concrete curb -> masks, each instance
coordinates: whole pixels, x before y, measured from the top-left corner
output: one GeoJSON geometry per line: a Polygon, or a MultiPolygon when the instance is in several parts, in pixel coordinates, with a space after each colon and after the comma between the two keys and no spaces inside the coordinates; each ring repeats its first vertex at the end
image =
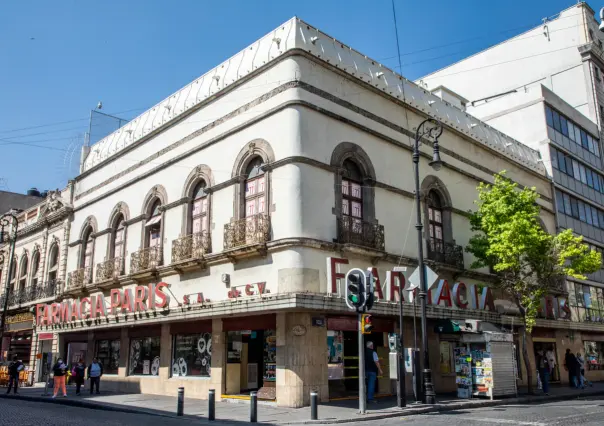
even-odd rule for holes
{"type": "MultiPolygon", "coordinates": [[[[579,394],[574,395],[566,394],[565,395],[533,396],[521,397],[490,401],[491,400],[472,400],[465,402],[443,405],[438,405],[423,407],[401,409],[397,411],[385,413],[368,414],[364,415],[358,414],[355,418],[337,419],[313,420],[284,422],[279,424],[286,425],[313,424],[337,424],[352,423],[377,420],[438,412],[446,412],[467,409],[471,409],[511,404],[526,403],[533,403],[538,404],[571,399],[579,399],[583,397],[587,397],[604,395],[604,390],[596,391],[584,391],[579,394]]],[[[319,406],[319,416],[321,413],[321,406],[319,406]]]]}
{"type": "MultiPolygon", "coordinates": [[[[542,396],[531,396],[489,401],[491,400],[472,400],[464,402],[443,405],[425,406],[420,406],[416,408],[407,408],[395,411],[390,411],[386,413],[379,413],[362,415],[358,414],[353,418],[337,419],[309,420],[285,422],[278,423],[284,425],[317,424],[339,424],[379,420],[383,419],[416,415],[439,412],[444,412],[522,403],[533,403],[538,404],[564,400],[604,395],[604,390],[584,391],[575,395],[571,394],[542,396]]],[[[47,403],[106,411],[119,412],[131,414],[144,414],[158,417],[173,418],[209,422],[206,418],[196,415],[187,415],[180,417],[171,414],[149,411],[143,408],[129,408],[68,398],[55,398],[40,396],[12,395],[0,394],[0,398],[7,399],[16,399],[37,402],[47,403]]],[[[223,422],[237,422],[237,420],[217,418],[214,423],[219,424],[223,422]]],[[[321,406],[319,406],[319,416],[321,413],[321,406]]]]}

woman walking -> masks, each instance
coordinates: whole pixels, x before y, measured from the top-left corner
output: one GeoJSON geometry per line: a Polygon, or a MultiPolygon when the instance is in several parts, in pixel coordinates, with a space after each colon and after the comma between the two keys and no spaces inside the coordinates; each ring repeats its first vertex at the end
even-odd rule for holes
{"type": "Polygon", "coordinates": [[[63,362],[61,358],[58,358],[57,363],[53,366],[54,382],[54,390],[52,398],[56,398],[60,388],[63,393],[63,397],[67,397],[67,394],[65,382],[67,367],[63,362]]]}
{"type": "Polygon", "coordinates": [[[79,396],[80,394],[81,386],[84,384],[86,372],[86,367],[81,358],[76,365],[73,370],[73,376],[75,381],[76,387],[76,395],[79,396]]]}

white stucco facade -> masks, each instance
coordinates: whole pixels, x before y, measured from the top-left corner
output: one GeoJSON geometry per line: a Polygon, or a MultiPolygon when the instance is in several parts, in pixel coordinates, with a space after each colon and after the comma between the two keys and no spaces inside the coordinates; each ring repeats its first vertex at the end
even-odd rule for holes
{"type": "MultiPolygon", "coordinates": [[[[323,401],[331,395],[325,352],[330,319],[352,318],[339,292],[331,289],[348,267],[375,267],[384,286],[384,296],[372,311],[385,322],[379,333],[394,331],[398,305],[390,296],[386,272],[405,265],[410,275],[417,262],[412,146],[414,130],[425,118],[438,118],[445,127],[439,140],[444,167],[436,173],[429,166],[433,152],[427,140],[421,147],[420,171],[425,255],[440,277],[452,283],[487,284],[493,279],[487,270],[469,270],[473,259],[463,250],[471,235],[467,211],[474,209],[478,183],[492,181],[492,174],[505,169],[512,180],[539,191],[544,226],[553,233],[556,228],[551,180],[537,150],[511,138],[298,19],[294,18],[85,151],[80,174],[74,181],[62,295],[55,305],[39,303],[36,311],[37,333],[54,333],[57,351],[66,355],[78,344],[89,362],[108,341],[117,348],[115,370],[103,377],[107,386],[152,393],[174,394],[178,386],[186,386],[188,395],[204,398],[211,387],[222,395],[245,390],[231,362],[233,333],[273,329],[276,354],[274,381],[267,369],[264,387],[274,388],[280,405],[299,406],[308,404],[309,390],[318,390],[323,401]],[[211,363],[198,378],[178,374],[177,337],[194,333],[211,334],[211,363]],[[362,225],[354,231],[345,225],[342,187],[345,179],[358,184],[363,213],[353,219],[362,225]],[[442,240],[439,250],[429,238],[427,199],[433,191],[440,200],[442,240]],[[132,309],[126,294],[148,298],[160,283],[169,302],[132,309]],[[147,344],[152,362],[139,371],[132,365],[147,344]],[[202,232],[191,231],[198,213],[206,221],[202,232]],[[326,318],[328,326],[314,326],[316,317],[326,318]],[[195,208],[196,200],[204,198],[206,207],[195,208]],[[251,216],[249,206],[262,196],[251,216]],[[196,194],[200,181],[204,184],[200,198],[196,194]],[[263,166],[250,169],[257,159],[263,166]],[[338,259],[335,271],[329,259],[338,259]]],[[[429,308],[429,318],[483,319],[502,324],[510,322],[505,308],[464,311],[443,304],[429,308]]],[[[436,375],[437,392],[454,388],[454,378],[436,375]]],[[[568,321],[547,321],[550,327],[568,327],[568,321]]],[[[438,337],[433,333],[430,348],[438,351],[438,337]]],[[[253,338],[244,337],[243,345],[254,346],[253,338]]]]}

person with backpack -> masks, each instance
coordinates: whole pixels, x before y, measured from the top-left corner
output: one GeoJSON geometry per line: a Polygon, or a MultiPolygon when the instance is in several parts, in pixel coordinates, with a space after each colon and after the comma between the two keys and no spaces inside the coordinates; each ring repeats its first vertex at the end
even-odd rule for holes
{"type": "Polygon", "coordinates": [[[99,387],[101,377],[103,373],[103,369],[101,364],[99,363],[97,358],[94,358],[93,361],[88,368],[88,377],[90,380],[90,394],[92,395],[96,385],[96,394],[100,394],[99,387]]]}
{"type": "Polygon", "coordinates": [[[13,359],[8,368],[9,378],[9,382],[7,394],[10,394],[11,389],[14,385],[14,394],[18,394],[18,389],[19,377],[20,373],[24,368],[23,363],[19,360],[16,354],[13,359]]]}
{"type": "Polygon", "coordinates": [[[59,358],[53,367],[53,372],[54,390],[52,398],[55,399],[60,389],[63,393],[63,397],[67,397],[66,385],[65,381],[66,379],[67,369],[68,371],[67,365],[63,362],[62,358],[59,358]]]}
{"type": "Polygon", "coordinates": [[[539,376],[541,380],[543,391],[545,395],[549,395],[549,382],[551,371],[552,370],[548,359],[543,350],[539,350],[537,358],[537,364],[538,368],[539,376]]]}
{"type": "Polygon", "coordinates": [[[76,387],[76,396],[80,396],[81,387],[84,383],[86,375],[86,366],[81,358],[73,369],[72,374],[75,381],[76,387]]]}

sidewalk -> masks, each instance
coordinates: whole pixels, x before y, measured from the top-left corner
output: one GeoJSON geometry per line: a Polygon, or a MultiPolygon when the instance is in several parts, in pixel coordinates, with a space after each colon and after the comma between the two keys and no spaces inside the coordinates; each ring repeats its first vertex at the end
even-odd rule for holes
{"type": "MultiPolygon", "coordinates": [[[[280,425],[293,424],[329,424],[365,421],[432,412],[455,410],[511,404],[527,404],[581,397],[604,395],[604,381],[584,390],[578,390],[565,387],[552,387],[549,397],[541,395],[535,396],[521,395],[517,398],[509,398],[491,401],[486,399],[466,400],[455,399],[450,396],[441,396],[438,400],[438,404],[431,406],[408,404],[407,408],[399,410],[396,406],[396,397],[381,398],[378,404],[368,406],[367,415],[358,414],[358,400],[336,401],[320,405],[318,409],[319,421],[310,421],[310,406],[298,409],[277,407],[274,403],[258,403],[258,423],[280,425]]],[[[141,394],[108,394],[75,396],[75,389],[71,386],[68,390],[68,398],[52,399],[48,396],[42,396],[44,388],[22,388],[17,396],[4,394],[4,388],[0,388],[0,395],[4,398],[18,398],[50,403],[62,404],[94,409],[147,414],[172,417],[176,415],[176,397],[141,394]]],[[[216,423],[227,421],[231,423],[248,423],[250,404],[246,401],[216,402],[216,423]]],[[[208,424],[207,417],[207,401],[189,398],[185,397],[184,412],[186,417],[208,424]]]]}

